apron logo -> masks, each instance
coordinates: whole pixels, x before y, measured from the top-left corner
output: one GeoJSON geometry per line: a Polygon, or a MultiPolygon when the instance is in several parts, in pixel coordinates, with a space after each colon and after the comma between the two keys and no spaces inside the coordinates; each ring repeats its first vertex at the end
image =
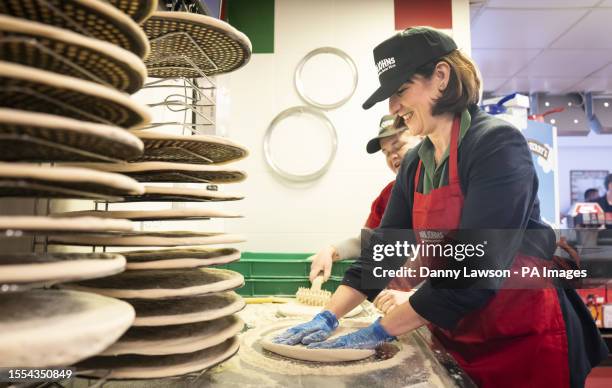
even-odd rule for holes
{"type": "Polygon", "coordinates": [[[419,233],[419,237],[424,240],[436,240],[440,241],[444,239],[444,232],[436,231],[420,231],[419,233]]]}
{"type": "Polygon", "coordinates": [[[379,77],[382,73],[383,73],[390,69],[394,68],[396,65],[395,58],[393,57],[389,57],[391,58],[385,58],[378,61],[376,65],[379,77]]]}

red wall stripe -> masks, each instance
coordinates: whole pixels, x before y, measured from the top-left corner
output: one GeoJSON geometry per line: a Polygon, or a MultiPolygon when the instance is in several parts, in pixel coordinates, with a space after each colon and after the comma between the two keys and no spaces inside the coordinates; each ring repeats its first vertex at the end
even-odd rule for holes
{"type": "Polygon", "coordinates": [[[442,29],[452,29],[452,0],[394,0],[395,30],[403,30],[409,27],[416,26],[429,26],[442,29]]]}

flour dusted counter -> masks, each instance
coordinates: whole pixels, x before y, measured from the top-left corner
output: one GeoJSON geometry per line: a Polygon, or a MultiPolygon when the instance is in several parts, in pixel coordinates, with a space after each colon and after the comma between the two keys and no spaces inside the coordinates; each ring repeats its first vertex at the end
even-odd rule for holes
{"type": "MultiPolygon", "coordinates": [[[[203,387],[241,388],[250,387],[302,387],[306,388],[327,386],[359,388],[392,387],[475,387],[475,385],[457,364],[431,336],[428,328],[422,328],[408,335],[400,337],[397,343],[380,351],[376,355],[360,361],[341,363],[321,363],[294,361],[263,350],[258,340],[285,323],[295,322],[295,318],[277,317],[278,303],[248,304],[238,315],[246,323],[244,332],[239,336],[241,343],[239,352],[233,357],[222,364],[204,373],[167,379],[132,381],[109,381],[103,385],[108,388],[125,387],[135,388],[164,387],[182,387],[186,386],[203,387]]],[[[366,324],[374,319],[375,309],[369,303],[360,315],[350,320],[353,325],[366,324]]],[[[95,381],[78,379],[64,385],[68,387],[80,388],[92,385],[95,381]]]]}

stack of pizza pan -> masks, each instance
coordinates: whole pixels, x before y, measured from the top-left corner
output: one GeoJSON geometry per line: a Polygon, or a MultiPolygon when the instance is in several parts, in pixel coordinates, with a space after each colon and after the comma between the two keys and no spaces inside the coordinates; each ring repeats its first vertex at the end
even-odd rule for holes
{"type": "Polygon", "coordinates": [[[242,236],[218,232],[193,231],[205,220],[242,217],[236,213],[210,208],[219,202],[240,200],[242,196],[209,189],[210,184],[219,185],[243,180],[247,175],[242,171],[228,168],[223,165],[248,156],[245,148],[226,139],[213,136],[193,136],[171,135],[152,131],[132,132],[144,142],[144,155],[129,163],[80,163],[69,166],[91,169],[106,173],[119,173],[145,184],[144,194],[124,197],[105,211],[76,211],[53,214],[58,218],[91,217],[110,219],[126,219],[142,223],[139,231],[118,235],[103,233],[68,235],[62,234],[48,236],[51,245],[104,246],[127,259],[126,271],[111,277],[81,281],[63,285],[67,289],[94,293],[127,301],[136,311],[135,323],[116,343],[97,356],[76,364],[82,374],[119,379],[161,378],[197,372],[211,367],[233,356],[240,344],[236,337],[243,327],[243,322],[233,315],[244,307],[244,300],[232,290],[244,285],[244,277],[239,273],[213,267],[239,260],[241,252],[226,245],[244,241],[242,236]],[[180,230],[149,230],[149,224],[163,225],[183,220],[193,226],[180,230]],[[154,203],[173,207],[138,209],[154,203]],[[190,187],[172,186],[191,183],[190,187]],[[119,205],[122,210],[112,210],[119,205]]]}
{"type": "MultiPolygon", "coordinates": [[[[41,198],[61,203],[68,199],[117,200],[144,194],[144,186],[134,179],[121,174],[71,167],[56,167],[60,162],[93,162],[116,163],[140,158],[144,150],[144,143],[132,132],[150,123],[148,107],[133,100],[130,95],[143,86],[147,73],[143,60],[150,51],[148,39],[137,22],[144,22],[156,8],[157,1],[47,0],[7,0],[0,2],[0,197],[7,198],[41,198]]],[[[115,253],[77,252],[48,252],[45,244],[26,251],[13,251],[6,247],[0,254],[0,323],[0,365],[7,367],[41,367],[68,366],[99,353],[115,342],[133,323],[136,311],[129,303],[110,297],[80,291],[48,289],[51,285],[113,276],[125,270],[125,257],[115,253]]],[[[31,216],[31,211],[24,215],[0,215],[0,242],[22,237],[46,240],[50,236],[80,236],[94,232],[114,236],[133,233],[133,222],[126,218],[109,218],[84,215],[75,217],[53,217],[47,214],[31,216]]]]}
{"type": "MultiPolygon", "coordinates": [[[[206,16],[177,12],[153,12],[155,1],[128,0],[10,0],[0,5],[0,34],[24,34],[24,41],[38,41],[11,49],[14,59],[1,58],[0,67],[0,108],[0,129],[0,160],[7,162],[59,162],[53,167],[6,163],[7,187],[0,164],[0,193],[10,197],[24,195],[52,198],[89,198],[106,203],[103,210],[77,210],[65,205],[48,216],[55,224],[88,221],[86,229],[70,233],[48,229],[45,240],[54,253],[46,255],[44,260],[30,253],[32,261],[75,260],[77,253],[63,253],[103,246],[104,253],[89,253],[89,259],[121,258],[125,267],[104,277],[65,277],[55,292],[64,295],[91,295],[129,307],[134,320],[96,351],[54,365],[75,364],[80,375],[120,379],[162,378],[203,371],[233,356],[240,346],[237,337],[244,324],[235,314],[244,307],[243,299],[233,291],[245,283],[242,274],[213,267],[239,260],[241,252],[228,245],[244,241],[244,237],[215,229],[215,224],[241,215],[217,207],[221,202],[241,200],[244,196],[217,190],[217,186],[245,180],[246,173],[226,165],[245,158],[249,152],[242,146],[226,138],[210,135],[176,135],[145,128],[150,121],[148,110],[129,97],[143,86],[147,71],[153,77],[196,77],[189,64],[194,61],[209,75],[228,73],[246,64],[252,52],[248,38],[224,22],[206,16]],[[137,224],[137,230],[106,230],[101,226],[117,222],[137,224]],[[75,12],[76,25],[41,7],[43,3],[68,16],[75,12]],[[13,26],[17,21],[32,24],[22,28],[13,26]],[[129,181],[135,188],[120,191],[129,181]],[[41,63],[46,69],[34,68],[41,63]],[[168,50],[182,53],[175,56],[168,50]],[[175,224],[188,225],[177,229],[175,224]]],[[[71,261],[71,269],[82,265],[71,261]]],[[[15,259],[7,259],[8,265],[14,265],[15,259]]],[[[102,325],[88,324],[90,329],[102,325]]]]}

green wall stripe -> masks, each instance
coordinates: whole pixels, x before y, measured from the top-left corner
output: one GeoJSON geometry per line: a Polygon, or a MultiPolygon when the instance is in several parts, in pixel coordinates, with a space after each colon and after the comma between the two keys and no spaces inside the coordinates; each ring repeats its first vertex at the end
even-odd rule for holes
{"type": "Polygon", "coordinates": [[[274,16],[275,0],[227,0],[227,22],[248,36],[251,41],[253,48],[253,53],[274,53],[274,16]]]}

